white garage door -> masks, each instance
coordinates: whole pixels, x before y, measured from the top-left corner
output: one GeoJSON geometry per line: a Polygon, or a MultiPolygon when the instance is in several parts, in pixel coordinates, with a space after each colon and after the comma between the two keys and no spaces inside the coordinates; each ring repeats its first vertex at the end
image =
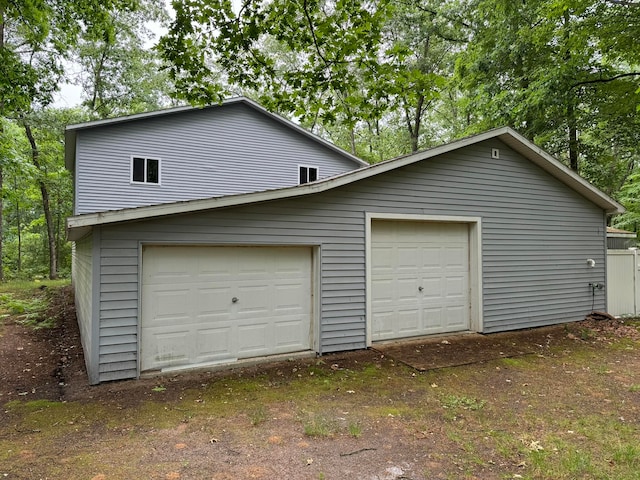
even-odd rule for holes
{"type": "Polygon", "coordinates": [[[371,249],[372,313],[372,340],[377,341],[467,330],[470,324],[469,281],[469,229],[468,224],[407,221],[373,220],[372,225],[371,249]]]}
{"type": "Polygon", "coordinates": [[[244,247],[150,246],[143,249],[141,345],[141,370],[196,366],[217,363],[230,363],[238,359],[308,350],[311,348],[312,288],[312,252],[310,248],[298,247],[244,247]]]}

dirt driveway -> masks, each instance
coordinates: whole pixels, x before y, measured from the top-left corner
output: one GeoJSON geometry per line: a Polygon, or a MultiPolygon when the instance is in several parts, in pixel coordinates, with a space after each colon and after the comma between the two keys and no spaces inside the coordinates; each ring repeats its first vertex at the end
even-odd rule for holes
{"type": "Polygon", "coordinates": [[[15,479],[293,479],[410,479],[597,478],[636,479],[640,466],[640,336],[637,322],[587,322],[490,337],[450,337],[406,345],[405,351],[361,351],[224,372],[204,372],[88,386],[68,292],[58,299],[60,322],[56,329],[34,331],[6,318],[0,332],[0,478],[15,479]],[[406,365],[421,361],[417,369],[406,365]]]}

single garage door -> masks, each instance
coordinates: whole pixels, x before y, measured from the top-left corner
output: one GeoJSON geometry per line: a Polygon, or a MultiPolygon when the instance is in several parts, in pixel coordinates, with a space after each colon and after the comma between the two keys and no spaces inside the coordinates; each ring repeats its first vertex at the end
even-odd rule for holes
{"type": "Polygon", "coordinates": [[[311,346],[312,304],[312,249],[303,247],[242,247],[146,246],[143,251],[141,346],[141,371],[174,367],[190,367],[218,363],[230,363],[239,359],[309,350],[311,346]]]}
{"type": "Polygon", "coordinates": [[[372,318],[372,341],[389,340],[417,336],[468,330],[470,325],[469,266],[469,224],[408,221],[373,220],[371,244],[372,318]]]}

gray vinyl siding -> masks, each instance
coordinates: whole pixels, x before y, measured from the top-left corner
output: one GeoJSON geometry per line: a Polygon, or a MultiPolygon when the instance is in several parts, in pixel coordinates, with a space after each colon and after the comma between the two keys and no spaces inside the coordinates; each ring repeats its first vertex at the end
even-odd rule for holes
{"type": "Polygon", "coordinates": [[[93,317],[94,282],[93,253],[93,236],[89,235],[73,244],[72,253],[72,281],[75,293],[75,301],[77,321],[79,326],[84,353],[87,366],[92,364],[91,360],[98,347],[94,344],[93,340],[95,337],[92,327],[93,317]]]}
{"type": "Polygon", "coordinates": [[[77,131],[75,184],[76,192],[75,214],[79,214],[257,191],[298,185],[298,164],[318,167],[321,178],[360,168],[356,162],[284,125],[244,104],[239,103],[210,109],[188,111],[136,121],[115,124],[77,131]],[[132,156],[160,159],[161,174],[160,184],[131,184],[131,160],[132,156]]]}
{"type": "MultiPolygon", "coordinates": [[[[483,331],[489,333],[580,320],[592,309],[591,291],[588,282],[605,282],[605,217],[603,211],[497,140],[491,140],[322,193],[246,206],[169,217],[102,228],[102,261],[100,307],[100,374],[102,380],[133,377],[136,367],[140,244],[151,243],[275,245],[320,245],[320,349],[323,353],[366,347],[365,213],[415,214],[481,217],[482,224],[483,331]],[[491,159],[491,148],[500,148],[500,159],[491,159]],[[587,268],[586,258],[596,259],[596,268],[587,268]]],[[[594,309],[604,309],[605,303],[603,291],[596,291],[594,309]]]]}

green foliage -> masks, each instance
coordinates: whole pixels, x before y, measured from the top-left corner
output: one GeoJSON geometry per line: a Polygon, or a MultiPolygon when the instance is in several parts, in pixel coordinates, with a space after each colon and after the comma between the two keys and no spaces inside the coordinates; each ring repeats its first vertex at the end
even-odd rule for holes
{"type": "Polygon", "coordinates": [[[48,105],[52,100],[52,94],[57,88],[63,73],[63,61],[77,40],[81,31],[94,35],[109,35],[112,31],[107,20],[113,10],[134,10],[139,7],[139,0],[104,0],[100,1],[70,0],[45,0],[36,2],[0,2],[0,22],[4,26],[2,38],[0,38],[0,100],[0,116],[12,116],[17,113],[28,111],[35,105],[48,105]]]}
{"type": "Polygon", "coordinates": [[[442,2],[399,3],[386,0],[327,3],[322,1],[278,0],[271,2],[246,2],[237,13],[231,3],[223,0],[176,5],[176,16],[167,35],[161,39],[159,46],[177,88],[178,95],[194,104],[215,103],[238,91],[250,93],[269,109],[293,116],[309,127],[329,131],[335,142],[374,162],[417,149],[420,144],[430,144],[429,135],[421,129],[426,113],[430,111],[446,85],[446,76],[451,74],[450,37],[459,40],[457,31],[431,10],[444,8],[442,2]]]}
{"type": "Polygon", "coordinates": [[[638,30],[638,15],[631,14],[638,7],[598,0],[578,0],[570,3],[547,0],[537,0],[525,3],[502,0],[479,0],[469,5],[473,21],[473,39],[457,60],[457,77],[468,101],[463,107],[474,119],[467,131],[471,133],[497,126],[509,125],[540,144],[551,153],[572,164],[580,159],[586,175],[605,191],[614,192],[623,184],[632,161],[637,161],[638,129],[636,108],[639,103],[637,52],[631,52],[625,42],[638,30]],[[610,169],[598,167],[603,157],[615,158],[618,165],[610,169]]]}
{"type": "Polygon", "coordinates": [[[66,241],[65,220],[72,212],[73,193],[70,173],[64,167],[64,129],[66,125],[89,119],[86,111],[53,109],[48,106],[63,79],[65,61],[72,57],[80,63],[84,72],[77,81],[82,85],[90,113],[101,117],[148,110],[166,104],[168,87],[165,75],[161,73],[157,55],[144,44],[152,38],[145,26],[148,21],[164,22],[166,18],[164,3],[157,0],[106,0],[98,2],[47,0],[40,2],[0,2],[0,61],[0,168],[3,206],[0,233],[3,279],[28,279],[46,275],[70,275],[70,244],[66,241]]]}
{"type": "Polygon", "coordinates": [[[47,190],[52,223],[52,231],[57,248],[58,273],[68,273],[70,269],[70,245],[66,242],[65,219],[71,214],[73,197],[70,173],[64,168],[63,135],[65,125],[82,117],[77,110],[50,110],[31,114],[20,121],[4,121],[4,135],[13,152],[12,159],[5,164],[3,183],[4,200],[3,217],[3,266],[5,279],[31,279],[49,274],[49,259],[47,223],[45,219],[42,200],[42,187],[47,190]],[[24,130],[19,123],[28,123],[38,147],[38,165],[34,164],[30,158],[31,147],[25,137],[24,130]]]}
{"type": "Polygon", "coordinates": [[[5,311],[12,315],[16,315],[20,317],[19,322],[36,330],[44,328],[50,328],[55,326],[55,320],[46,316],[47,309],[49,305],[49,297],[44,293],[28,299],[23,299],[17,298],[11,293],[4,293],[0,295],[0,310],[5,311]]]}
{"type": "Polygon", "coordinates": [[[180,96],[194,103],[216,103],[230,93],[233,86],[258,93],[262,103],[271,109],[290,113],[304,121],[318,119],[330,124],[339,120],[349,126],[361,119],[378,118],[385,94],[384,85],[375,83],[382,79],[379,59],[382,28],[390,10],[390,2],[383,0],[375,2],[354,1],[329,4],[320,1],[278,0],[271,2],[245,2],[237,14],[233,11],[231,2],[224,0],[174,4],[176,15],[168,34],[160,41],[160,47],[180,96]],[[222,83],[218,68],[222,70],[227,81],[222,83]]]}
{"type": "Polygon", "coordinates": [[[149,22],[166,23],[168,16],[163,3],[150,1],[144,3],[135,11],[122,10],[113,12],[108,21],[112,34],[97,37],[89,32],[82,36],[75,51],[75,57],[82,68],[78,81],[82,88],[84,99],[83,105],[88,109],[92,117],[104,118],[159,109],[169,103],[170,84],[166,73],[161,70],[160,61],[156,51],[145,46],[155,38],[146,26],[149,22]]]}

